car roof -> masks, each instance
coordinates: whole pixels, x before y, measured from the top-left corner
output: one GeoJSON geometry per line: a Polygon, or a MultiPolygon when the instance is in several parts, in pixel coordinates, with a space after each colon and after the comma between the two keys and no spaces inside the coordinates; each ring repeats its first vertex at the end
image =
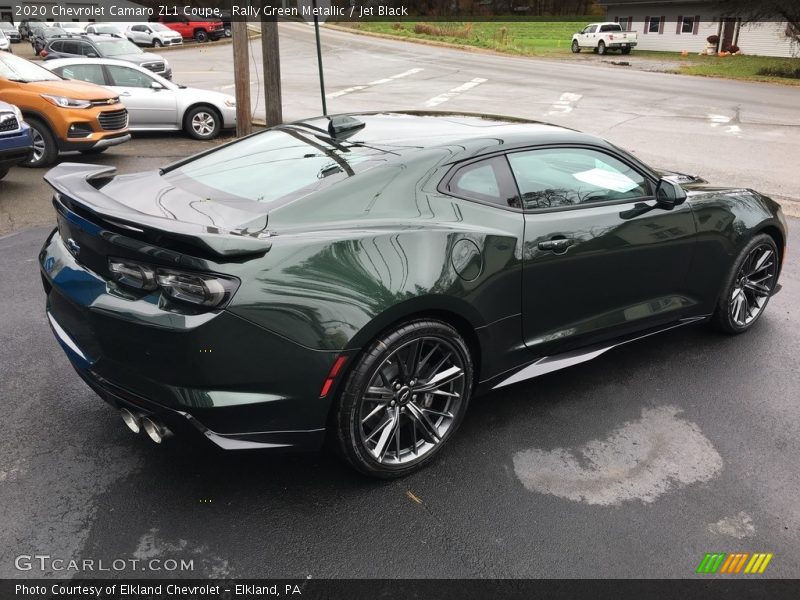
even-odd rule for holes
{"type": "Polygon", "coordinates": [[[115,59],[99,57],[85,57],[78,56],[74,57],[69,57],[54,59],[43,61],[42,66],[51,69],[60,66],[71,64],[97,64],[127,67],[137,69],[150,75],[154,75],[158,76],[158,74],[148,70],[135,63],[115,59]]]}
{"type": "MultiPolygon", "coordinates": [[[[398,111],[394,112],[351,113],[347,115],[365,123],[364,127],[347,139],[352,142],[358,142],[396,150],[402,153],[416,149],[443,147],[447,146],[454,150],[454,160],[460,160],[471,155],[476,156],[498,150],[524,146],[547,144],[587,144],[609,146],[605,140],[567,128],[543,122],[504,116],[474,113],[427,111],[398,111]]],[[[329,120],[322,117],[297,122],[327,130],[329,120]]]]}

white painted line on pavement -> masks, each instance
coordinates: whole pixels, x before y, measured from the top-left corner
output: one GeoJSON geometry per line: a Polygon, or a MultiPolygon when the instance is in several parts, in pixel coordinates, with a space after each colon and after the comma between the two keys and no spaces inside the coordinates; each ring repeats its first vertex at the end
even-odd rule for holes
{"type": "Polygon", "coordinates": [[[425,69],[420,68],[414,68],[407,71],[395,75],[370,82],[364,85],[353,86],[332,93],[326,94],[326,99],[333,99],[354,92],[369,88],[370,87],[387,83],[418,73],[425,69]]]}
{"type": "Polygon", "coordinates": [[[551,107],[550,111],[548,111],[547,115],[567,114],[573,111],[575,105],[582,97],[582,95],[573,93],[563,93],[560,97],[551,107]]]}
{"type": "Polygon", "coordinates": [[[433,107],[448,101],[458,95],[488,81],[488,79],[482,78],[474,78],[474,79],[452,89],[447,92],[427,100],[424,104],[425,107],[433,107]]]}
{"type": "Polygon", "coordinates": [[[708,114],[707,117],[710,122],[709,124],[713,129],[721,125],[725,125],[725,132],[741,138],[742,130],[737,124],[731,124],[732,118],[724,115],[714,114],[708,114]]]}

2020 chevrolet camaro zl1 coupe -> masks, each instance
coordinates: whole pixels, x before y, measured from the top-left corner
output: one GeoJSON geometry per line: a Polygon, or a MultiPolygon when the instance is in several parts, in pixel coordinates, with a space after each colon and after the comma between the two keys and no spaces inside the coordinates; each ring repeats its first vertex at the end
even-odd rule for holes
{"type": "Polygon", "coordinates": [[[729,334],[747,331],[761,316],[777,286],[786,240],[786,222],[777,203],[752,190],[711,186],[695,177],[657,171],[602,139],[550,125],[482,115],[387,113],[319,118],[275,127],[150,172],[116,176],[113,168],[64,163],[47,174],[59,223],[39,253],[50,325],[79,375],[102,397],[120,410],[129,427],[159,441],[170,431],[199,433],[221,448],[319,448],[327,435],[350,465],[369,475],[395,478],[428,462],[460,426],[471,396],[581,362],[619,344],[682,325],[709,320],[729,334]]]}

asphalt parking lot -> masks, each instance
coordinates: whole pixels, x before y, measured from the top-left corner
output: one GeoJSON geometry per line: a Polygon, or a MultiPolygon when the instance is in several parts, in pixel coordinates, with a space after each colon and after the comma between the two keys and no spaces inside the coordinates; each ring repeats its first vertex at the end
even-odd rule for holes
{"type": "MultiPolygon", "coordinates": [[[[703,327],[685,328],[619,348],[587,363],[475,399],[457,436],[427,469],[395,483],[360,478],[328,453],[285,455],[217,452],[177,438],[160,447],[128,432],[115,412],[92,393],[75,374],[46,324],[36,255],[53,219],[42,171],[14,169],[0,185],[0,274],[4,283],[0,335],[0,523],[0,577],[74,577],[54,568],[19,570],[14,561],[20,555],[46,554],[57,559],[192,560],[193,570],[152,572],[129,566],[119,572],[83,572],[83,576],[178,577],[691,577],[705,552],[773,552],[767,576],[797,578],[800,559],[800,474],[795,463],[800,451],[800,252],[793,240],[800,234],[800,220],[790,219],[789,248],[781,281],[783,287],[756,328],[742,337],[723,337],[703,327]]],[[[151,169],[209,146],[174,134],[165,136],[143,135],[90,161],[117,166],[122,173],[151,169]]],[[[751,125],[745,142],[697,118],[713,141],[730,135],[732,148],[776,138],[784,151],[796,142],[774,133],[792,116],[789,110],[777,125],[751,125]]],[[[761,188],[792,202],[797,183],[790,175],[790,156],[774,171],[753,173],[761,188]]],[[[221,87],[228,85],[210,57],[202,72],[188,68],[189,55],[171,53],[170,60],[187,83],[221,87]]],[[[672,151],[645,143],[643,131],[612,130],[629,147],[677,167],[682,161],[672,151]]],[[[314,109],[314,89],[289,72],[289,116],[314,109]]],[[[485,96],[447,99],[457,109],[500,106],[499,91],[485,96]]],[[[597,108],[582,113],[576,100],[575,109],[551,117],[578,125],[590,121],[597,108]]],[[[722,177],[738,168],[692,157],[688,162],[722,177]]],[[[333,99],[337,102],[350,95],[358,109],[381,100],[373,88],[364,99],[355,91],[333,99]]],[[[331,58],[334,83],[346,81],[346,65],[331,58]]],[[[648,131],[667,137],[666,119],[648,131]]],[[[474,72],[448,75],[446,87],[474,72]]]]}

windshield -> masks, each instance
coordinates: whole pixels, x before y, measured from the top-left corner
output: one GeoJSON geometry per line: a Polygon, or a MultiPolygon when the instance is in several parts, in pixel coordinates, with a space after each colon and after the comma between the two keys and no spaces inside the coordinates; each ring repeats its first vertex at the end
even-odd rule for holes
{"type": "Polygon", "coordinates": [[[166,26],[160,23],[149,23],[150,28],[154,31],[161,32],[173,32],[173,30],[166,26]]]}
{"type": "Polygon", "coordinates": [[[134,54],[140,54],[143,52],[139,48],[127,40],[115,39],[110,39],[106,40],[97,40],[94,42],[100,51],[102,56],[109,57],[134,54]]]}
{"type": "Polygon", "coordinates": [[[41,35],[46,38],[68,35],[66,31],[60,28],[56,27],[45,27],[39,29],[41,35]]]}
{"type": "Polygon", "coordinates": [[[288,128],[267,131],[221,148],[164,173],[164,178],[172,184],[209,199],[240,198],[266,203],[273,203],[278,200],[302,197],[385,162],[389,153],[379,149],[361,146],[356,143],[326,141],[324,134],[320,138],[307,130],[288,128]]]}
{"type": "Polygon", "coordinates": [[[8,22],[0,22],[0,30],[2,30],[11,31],[15,29],[14,25],[8,22]]]}
{"type": "Polygon", "coordinates": [[[121,33],[121,29],[113,25],[100,25],[98,26],[94,26],[94,30],[100,33],[106,33],[117,34],[121,33]]]}
{"type": "Polygon", "coordinates": [[[46,81],[60,81],[61,78],[48,70],[31,62],[13,55],[0,54],[0,76],[8,80],[23,82],[46,81]]]}

